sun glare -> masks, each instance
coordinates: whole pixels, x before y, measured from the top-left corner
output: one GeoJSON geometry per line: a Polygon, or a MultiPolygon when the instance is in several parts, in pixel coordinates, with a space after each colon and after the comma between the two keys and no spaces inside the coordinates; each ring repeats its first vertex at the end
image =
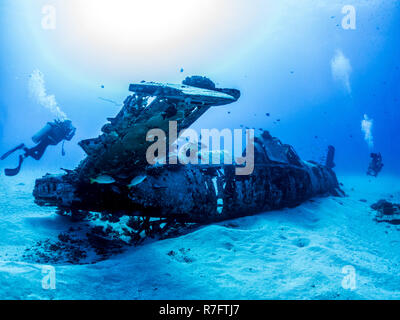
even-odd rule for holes
{"type": "Polygon", "coordinates": [[[152,53],[155,49],[160,53],[167,51],[171,47],[191,43],[194,37],[202,37],[206,30],[212,30],[219,21],[223,20],[224,12],[219,5],[225,1],[201,0],[112,0],[73,0],[70,5],[75,13],[74,20],[81,37],[96,47],[109,48],[114,52],[118,51],[152,53]]]}
{"type": "MultiPolygon", "coordinates": [[[[56,66],[72,65],[82,73],[102,72],[109,76],[115,75],[119,77],[143,73],[147,74],[156,69],[159,75],[165,70],[175,70],[184,67],[193,70],[197,68],[204,70],[205,66],[214,70],[227,61],[239,51],[258,33],[261,18],[256,15],[263,7],[249,6],[246,0],[91,0],[70,0],[57,2],[57,28],[52,32],[46,32],[38,28],[34,18],[37,41],[56,66]]],[[[39,12],[37,6],[30,12],[39,12]]],[[[253,0],[257,3],[264,0],[253,0]]]]}

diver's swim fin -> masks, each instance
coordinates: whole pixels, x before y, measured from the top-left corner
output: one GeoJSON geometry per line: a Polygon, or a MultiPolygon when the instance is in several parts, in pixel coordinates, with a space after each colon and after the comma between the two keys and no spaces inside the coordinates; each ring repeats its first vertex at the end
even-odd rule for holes
{"type": "Polygon", "coordinates": [[[9,156],[16,151],[21,149],[25,147],[25,146],[23,143],[21,144],[7,152],[3,155],[0,158],[0,160],[4,160],[5,159],[9,156]]]}
{"type": "Polygon", "coordinates": [[[11,169],[5,169],[5,171],[4,171],[6,176],[15,176],[20,172],[21,166],[23,162],[24,158],[21,154],[19,157],[19,164],[17,168],[11,169]]]}

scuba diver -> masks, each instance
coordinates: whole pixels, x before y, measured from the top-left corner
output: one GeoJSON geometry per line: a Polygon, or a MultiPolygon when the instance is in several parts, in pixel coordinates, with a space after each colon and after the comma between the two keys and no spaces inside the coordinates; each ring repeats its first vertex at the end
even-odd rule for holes
{"type": "Polygon", "coordinates": [[[371,153],[371,161],[370,163],[367,171],[367,175],[375,177],[377,177],[384,165],[382,162],[382,157],[380,153],[371,153]]]}
{"type": "Polygon", "coordinates": [[[63,142],[62,149],[62,155],[65,156],[64,145],[64,141],[70,141],[75,134],[76,128],[72,126],[72,122],[69,120],[56,120],[52,122],[49,122],[36,134],[32,137],[32,141],[37,145],[28,149],[25,144],[21,144],[4,154],[0,159],[3,160],[18,150],[23,150],[24,154],[19,156],[19,163],[17,168],[13,169],[5,169],[5,176],[13,176],[17,175],[20,171],[23,162],[25,158],[30,157],[36,160],[40,160],[49,145],[58,145],[61,141],[63,142]]]}

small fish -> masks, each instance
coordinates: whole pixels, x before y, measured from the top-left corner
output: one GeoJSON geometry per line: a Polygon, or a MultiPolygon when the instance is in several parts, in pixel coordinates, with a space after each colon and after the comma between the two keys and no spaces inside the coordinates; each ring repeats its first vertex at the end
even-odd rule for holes
{"type": "Polygon", "coordinates": [[[128,188],[131,188],[137,185],[138,185],[144,181],[147,177],[147,176],[140,175],[140,176],[135,177],[128,186],[128,188]]]}
{"type": "Polygon", "coordinates": [[[157,184],[155,184],[151,186],[153,187],[151,188],[156,189],[164,189],[168,187],[164,186],[161,186],[157,184]]]}
{"type": "Polygon", "coordinates": [[[116,193],[118,194],[122,194],[121,193],[118,187],[114,185],[115,186],[111,186],[111,190],[116,193]]]}
{"type": "Polygon", "coordinates": [[[116,182],[113,178],[107,175],[101,175],[95,178],[91,178],[90,180],[91,184],[95,183],[102,184],[111,184],[116,182]]]}

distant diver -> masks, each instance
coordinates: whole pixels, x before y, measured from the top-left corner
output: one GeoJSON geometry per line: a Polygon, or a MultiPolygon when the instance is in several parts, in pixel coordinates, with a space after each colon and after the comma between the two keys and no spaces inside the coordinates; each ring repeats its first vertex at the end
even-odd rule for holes
{"type": "Polygon", "coordinates": [[[375,177],[377,177],[384,165],[382,162],[382,157],[380,153],[371,153],[371,161],[370,163],[367,171],[367,175],[375,177]]]}
{"type": "Polygon", "coordinates": [[[19,156],[19,163],[17,168],[13,169],[5,169],[5,176],[13,176],[17,175],[20,171],[23,162],[25,158],[30,157],[36,160],[40,160],[49,145],[57,145],[61,142],[63,142],[62,151],[62,155],[65,156],[64,145],[64,140],[69,141],[75,136],[76,128],[72,124],[70,120],[56,120],[52,122],[49,122],[36,134],[32,137],[32,141],[37,145],[31,148],[27,148],[23,143],[12,149],[3,155],[0,160],[4,160],[5,159],[15,152],[22,149],[24,152],[24,154],[19,156]]]}
{"type": "Polygon", "coordinates": [[[330,145],[329,147],[328,145],[328,151],[326,159],[326,167],[332,169],[337,165],[334,163],[335,151],[335,147],[330,145]]]}

